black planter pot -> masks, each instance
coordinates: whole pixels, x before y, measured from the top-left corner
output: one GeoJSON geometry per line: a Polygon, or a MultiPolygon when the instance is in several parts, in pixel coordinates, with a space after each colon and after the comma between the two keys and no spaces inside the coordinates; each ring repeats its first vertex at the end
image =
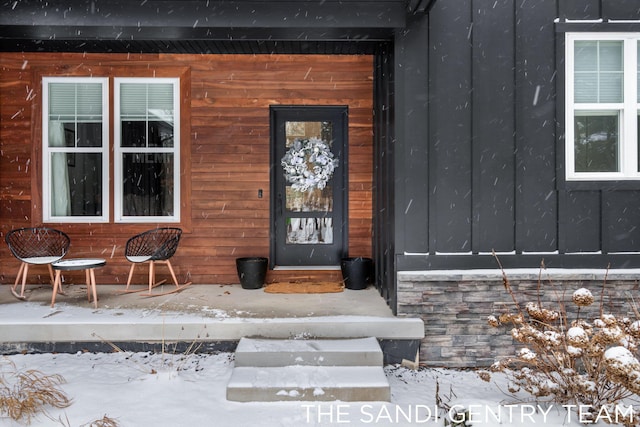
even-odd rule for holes
{"type": "Polygon", "coordinates": [[[257,289],[262,288],[265,282],[268,266],[268,258],[262,257],[246,257],[242,258],[237,258],[236,263],[237,271],[240,282],[243,289],[257,289]]]}
{"type": "Polygon", "coordinates": [[[341,269],[346,289],[359,290],[366,289],[368,285],[373,282],[373,261],[371,258],[355,257],[341,259],[341,269]]]}

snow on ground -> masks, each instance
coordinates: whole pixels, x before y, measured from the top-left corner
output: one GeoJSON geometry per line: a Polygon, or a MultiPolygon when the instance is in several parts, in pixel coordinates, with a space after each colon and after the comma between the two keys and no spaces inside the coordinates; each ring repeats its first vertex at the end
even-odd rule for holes
{"type": "MultiPolygon", "coordinates": [[[[538,408],[533,402],[515,401],[501,390],[506,390],[504,377],[494,375],[491,383],[483,382],[474,371],[443,369],[423,369],[416,371],[397,366],[387,366],[385,370],[391,386],[392,402],[305,402],[239,403],[225,400],[226,386],[233,367],[233,354],[199,355],[172,354],[169,348],[164,354],[126,353],[95,354],[91,353],[14,355],[3,358],[3,372],[35,368],[45,374],[61,374],[67,382],[60,387],[74,402],[66,409],[49,409],[49,418],[41,415],[31,424],[35,426],[83,426],[106,415],[116,420],[119,426],[187,426],[192,427],[211,426],[230,427],[259,426],[414,426],[442,427],[448,419],[457,417],[454,411],[446,413],[436,408],[436,384],[441,401],[455,408],[463,407],[472,413],[472,426],[579,426],[579,414],[557,406],[538,408]]],[[[22,425],[3,417],[0,421],[1,426],[17,426],[22,425]]],[[[602,421],[592,425],[606,426],[602,421]]]]}
{"type": "MultiPolygon", "coordinates": [[[[534,401],[518,400],[506,393],[506,379],[499,374],[494,374],[491,382],[483,382],[473,370],[423,369],[416,371],[397,366],[386,366],[385,371],[391,386],[391,402],[303,402],[247,403],[231,402],[226,399],[226,386],[232,372],[234,357],[233,353],[176,355],[169,346],[162,354],[116,352],[112,353],[40,354],[11,355],[0,358],[0,371],[10,383],[12,372],[34,369],[48,375],[61,375],[66,381],[61,387],[73,403],[65,409],[48,408],[48,416],[40,415],[30,425],[39,427],[60,426],[81,427],[105,416],[115,419],[120,427],[213,427],[397,426],[443,427],[447,421],[457,421],[458,414],[439,410],[435,398],[455,409],[463,408],[471,412],[473,427],[483,426],[498,427],[580,426],[579,413],[556,405],[537,408],[534,401]]],[[[161,310],[105,309],[87,310],[61,304],[52,309],[37,303],[4,304],[0,318],[9,329],[12,321],[23,322],[27,319],[44,319],[53,323],[86,322],[97,324],[103,321],[112,323],[114,317],[125,323],[154,322],[159,315],[164,320],[174,315],[161,310]]],[[[0,415],[0,426],[14,427],[23,425],[0,415]]],[[[223,321],[230,320],[225,312],[214,312],[214,317],[223,321]]],[[[181,313],[181,317],[188,318],[195,315],[181,313]]],[[[605,426],[604,421],[589,425],[605,426]]]]}

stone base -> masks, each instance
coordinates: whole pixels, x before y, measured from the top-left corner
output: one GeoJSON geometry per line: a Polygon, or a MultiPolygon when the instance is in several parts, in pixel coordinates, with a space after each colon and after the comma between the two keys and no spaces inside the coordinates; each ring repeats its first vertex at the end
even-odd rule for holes
{"type": "MultiPolygon", "coordinates": [[[[512,298],[505,288],[501,271],[497,269],[485,270],[398,272],[398,317],[421,317],[425,325],[425,337],[420,352],[420,362],[433,367],[487,367],[502,357],[515,355],[516,347],[507,327],[493,328],[487,324],[487,317],[515,310],[512,298]]],[[[635,317],[629,295],[637,295],[640,270],[586,270],[552,269],[541,271],[537,269],[513,269],[504,272],[522,307],[528,302],[538,302],[538,293],[544,307],[558,308],[560,301],[565,302],[568,313],[575,318],[575,305],[570,301],[574,290],[584,287],[591,291],[597,301],[590,307],[581,309],[581,317],[599,313],[600,294],[605,291],[603,303],[605,312],[627,316],[635,317]]]]}

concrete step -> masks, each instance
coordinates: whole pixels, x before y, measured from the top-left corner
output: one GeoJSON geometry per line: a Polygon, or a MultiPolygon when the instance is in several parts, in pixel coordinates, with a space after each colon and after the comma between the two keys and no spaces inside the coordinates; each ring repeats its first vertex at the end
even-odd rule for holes
{"type": "Polygon", "coordinates": [[[231,401],[246,402],[260,401],[264,402],[289,401],[390,401],[390,387],[382,367],[362,366],[297,366],[269,367],[238,367],[234,369],[227,388],[227,399],[231,401]]]}
{"type": "Polygon", "coordinates": [[[258,339],[242,338],[237,346],[235,356],[235,367],[274,367],[294,365],[325,366],[383,366],[383,354],[376,338],[345,339],[294,340],[258,339]]]}
{"type": "Polygon", "coordinates": [[[390,387],[383,369],[383,354],[376,338],[370,338],[297,340],[287,339],[262,339],[242,338],[236,350],[234,369],[227,387],[227,399],[240,402],[261,401],[390,401],[390,387]]]}

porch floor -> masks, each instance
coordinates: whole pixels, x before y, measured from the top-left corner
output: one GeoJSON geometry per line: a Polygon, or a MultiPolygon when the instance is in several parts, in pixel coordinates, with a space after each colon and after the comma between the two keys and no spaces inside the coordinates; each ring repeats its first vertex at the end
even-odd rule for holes
{"type": "MultiPolygon", "coordinates": [[[[259,290],[246,290],[237,285],[192,285],[178,293],[148,298],[138,293],[122,294],[125,285],[98,285],[98,308],[87,302],[86,285],[66,285],[62,288],[67,295],[58,295],[55,306],[51,309],[51,287],[46,285],[27,285],[28,301],[19,301],[11,294],[9,285],[0,286],[0,349],[5,353],[21,351],[76,351],[80,349],[107,348],[124,343],[163,343],[168,342],[199,343],[214,349],[216,343],[235,343],[243,337],[292,338],[351,338],[371,336],[389,342],[418,341],[424,337],[424,322],[420,319],[395,317],[376,289],[354,290],[345,289],[342,293],[313,294],[272,294],[259,290]]],[[[174,285],[169,284],[153,289],[158,293],[172,289],[174,285]]]]}

